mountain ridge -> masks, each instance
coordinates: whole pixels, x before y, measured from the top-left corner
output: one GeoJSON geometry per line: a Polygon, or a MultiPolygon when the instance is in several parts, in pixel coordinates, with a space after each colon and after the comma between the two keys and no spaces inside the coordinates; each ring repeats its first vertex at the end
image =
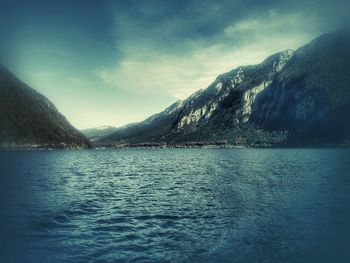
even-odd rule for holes
{"type": "Polygon", "coordinates": [[[96,141],[97,140],[112,133],[118,129],[119,128],[117,128],[113,126],[108,126],[102,126],[90,128],[80,130],[80,132],[86,136],[86,137],[92,141],[96,141]]]}
{"type": "MultiPolygon", "coordinates": [[[[314,139],[318,143],[327,143],[332,141],[316,131],[322,128],[321,122],[313,121],[316,117],[320,115],[319,119],[327,123],[326,115],[322,117],[322,110],[329,108],[333,111],[339,111],[340,104],[344,104],[344,109],[348,109],[350,80],[346,77],[350,63],[347,45],[350,44],[347,31],[337,31],[319,37],[295,51],[289,50],[282,51],[268,57],[261,64],[246,66],[241,66],[217,77],[214,82],[205,89],[197,91],[185,100],[176,102],[161,112],[151,116],[142,122],[120,129],[110,135],[100,139],[99,143],[126,144],[134,144],[150,142],[158,143],[177,144],[192,142],[202,142],[225,141],[231,144],[239,144],[256,146],[263,145],[295,145],[299,143],[307,143],[307,138],[314,139]],[[313,98],[313,102],[307,101],[309,90],[313,90],[314,94],[323,94],[337,99],[324,99],[314,106],[318,97],[313,98]],[[306,82],[294,82],[289,79],[305,78],[306,82]],[[293,98],[294,103],[297,107],[290,104],[284,97],[293,98]],[[300,120],[299,115],[304,111],[310,112],[300,120]],[[293,87],[298,87],[299,91],[293,95],[293,87]],[[318,78],[323,80],[327,84],[317,83],[318,78]],[[279,116],[274,119],[270,116],[279,116]],[[284,114],[289,117],[284,119],[284,114]],[[281,83],[287,83],[284,87],[281,83]],[[304,94],[304,100],[300,94],[304,94]],[[336,67],[337,71],[331,69],[336,67]]],[[[349,140],[350,134],[347,130],[340,137],[339,132],[333,129],[333,141],[349,140]]],[[[345,116],[336,120],[345,127],[350,126],[348,120],[345,116]]],[[[332,130],[332,125],[327,126],[332,130]]]]}
{"type": "Polygon", "coordinates": [[[16,77],[4,66],[0,64],[0,148],[89,148],[91,145],[87,138],[71,125],[64,116],[60,113],[52,102],[44,96],[24,83],[16,77]]]}

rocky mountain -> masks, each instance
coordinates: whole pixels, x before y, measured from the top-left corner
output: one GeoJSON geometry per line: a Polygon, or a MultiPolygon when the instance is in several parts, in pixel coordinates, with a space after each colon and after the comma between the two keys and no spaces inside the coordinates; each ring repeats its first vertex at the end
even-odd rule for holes
{"type": "Polygon", "coordinates": [[[229,72],[219,76],[207,89],[198,91],[183,101],[178,101],[160,113],[152,116],[144,121],[119,130],[111,135],[104,138],[100,141],[112,141],[132,143],[145,142],[165,142],[178,143],[200,141],[241,140],[243,130],[247,132],[250,128],[248,122],[252,104],[256,95],[269,85],[277,73],[282,70],[284,66],[294,53],[290,49],[271,56],[258,65],[240,67],[229,72]]]}
{"type": "Polygon", "coordinates": [[[100,126],[102,127],[98,127],[81,130],[81,134],[82,133],[88,138],[92,141],[95,141],[101,138],[109,135],[118,130],[118,128],[111,126],[100,126]]]}
{"type": "Polygon", "coordinates": [[[350,84],[349,33],[345,31],[338,31],[318,38],[296,51],[288,50],[280,52],[269,57],[260,64],[240,67],[219,76],[207,89],[198,91],[183,101],[178,101],[160,113],[154,115],[142,122],[130,125],[100,139],[101,143],[129,144],[151,142],[157,143],[162,142],[170,144],[205,142],[209,142],[251,145],[274,145],[304,143],[311,140],[316,143],[340,142],[350,138],[349,131],[350,119],[346,116],[349,111],[350,99],[350,84]]]}
{"type": "Polygon", "coordinates": [[[287,130],[292,134],[295,141],[300,143],[311,142],[319,143],[324,141],[329,143],[348,140],[350,135],[350,31],[339,31],[334,33],[321,36],[302,48],[298,49],[280,74],[278,74],[272,84],[258,95],[252,110],[251,121],[264,129],[271,130],[287,130]]]}
{"type": "Polygon", "coordinates": [[[73,127],[48,99],[25,84],[18,79],[8,70],[4,66],[0,65],[0,146],[5,148],[10,147],[26,147],[30,148],[35,147],[70,148],[90,147],[90,143],[86,137],[73,127]]]}

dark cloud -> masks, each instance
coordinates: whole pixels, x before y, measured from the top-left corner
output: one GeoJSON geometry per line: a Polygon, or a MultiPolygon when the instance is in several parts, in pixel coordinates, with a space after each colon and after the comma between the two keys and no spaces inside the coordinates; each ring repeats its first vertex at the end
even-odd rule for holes
{"type": "MultiPolygon", "coordinates": [[[[287,15],[292,12],[303,12],[304,16],[309,16],[310,20],[306,17],[302,19],[306,30],[328,31],[341,26],[348,20],[349,2],[344,0],[332,1],[310,1],[306,0],[288,1],[278,1],[274,0],[266,1],[251,0],[247,1],[239,0],[234,1],[226,0],[217,1],[201,0],[189,0],[185,1],[173,0],[135,0],[133,1],[119,1],[114,4],[115,14],[115,26],[114,31],[117,47],[127,43],[133,46],[138,45],[145,49],[156,49],[160,52],[179,53],[201,46],[209,46],[215,43],[227,41],[231,45],[236,45],[247,40],[244,35],[228,38],[224,31],[226,27],[245,19],[253,19],[268,16],[270,10],[275,10],[282,15],[287,15]],[[318,16],[317,22],[313,17],[318,16]]],[[[283,31],[283,27],[278,30],[283,31]]]]}
{"type": "Polygon", "coordinates": [[[259,63],[267,56],[282,49],[299,47],[318,35],[345,26],[349,21],[350,0],[215,0],[41,0],[0,0],[0,60],[25,81],[52,99],[74,123],[80,127],[98,126],[115,123],[113,111],[119,113],[118,125],[140,120],[152,113],[159,111],[176,99],[185,97],[194,91],[205,87],[219,74],[241,65],[259,63]],[[120,108],[124,108],[125,114],[120,113],[120,108]],[[151,102],[143,107],[145,101],[151,102]],[[132,108],[131,102],[137,103],[132,108]]]}
{"type": "Polygon", "coordinates": [[[242,19],[248,14],[258,13],[263,9],[267,10],[272,7],[271,1],[212,1],[202,0],[180,1],[161,1],[157,0],[145,1],[134,1],[130,4],[124,5],[117,4],[115,17],[116,19],[116,34],[121,39],[125,38],[131,41],[149,41],[153,43],[160,42],[163,48],[171,49],[171,47],[181,46],[189,41],[206,41],[210,42],[222,34],[224,28],[235,21],[242,19]]]}
{"type": "Polygon", "coordinates": [[[9,53],[9,49],[4,50],[5,46],[16,47],[18,42],[23,40],[18,37],[24,30],[34,35],[41,34],[44,39],[51,38],[58,43],[67,42],[74,46],[90,46],[82,50],[90,51],[101,46],[96,43],[103,43],[105,48],[116,48],[114,58],[122,57],[123,50],[117,50],[127,45],[140,46],[144,49],[150,49],[154,48],[160,51],[174,53],[181,53],[199,46],[209,46],[214,43],[227,41],[231,45],[244,41],[244,35],[228,39],[224,31],[226,27],[245,19],[251,19],[267,16],[270,9],[275,9],[281,14],[287,14],[293,12],[303,12],[307,16],[317,15],[320,19],[316,22],[304,20],[308,23],[313,23],[313,27],[324,31],[338,27],[348,22],[350,5],[348,0],[322,1],[298,0],[294,1],[282,0],[215,0],[120,0],[116,1],[108,0],[103,1],[93,0],[87,1],[79,0],[71,1],[65,0],[55,1],[33,0],[0,0],[0,34],[7,37],[2,42],[2,53],[9,53]]]}

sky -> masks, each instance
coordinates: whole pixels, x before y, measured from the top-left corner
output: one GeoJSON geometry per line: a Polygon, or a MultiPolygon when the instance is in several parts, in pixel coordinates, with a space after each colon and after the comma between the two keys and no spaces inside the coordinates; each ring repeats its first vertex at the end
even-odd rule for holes
{"type": "Polygon", "coordinates": [[[257,64],[273,53],[287,49],[296,49],[321,34],[342,28],[349,23],[350,1],[344,0],[322,1],[297,0],[291,1],[273,0],[87,0],[36,1],[32,0],[0,0],[0,62],[10,69],[20,79],[49,98],[74,126],[81,129],[107,125],[118,126],[142,120],[153,114],[161,111],[179,99],[184,99],[199,89],[207,87],[219,75],[241,65],[257,64]]]}

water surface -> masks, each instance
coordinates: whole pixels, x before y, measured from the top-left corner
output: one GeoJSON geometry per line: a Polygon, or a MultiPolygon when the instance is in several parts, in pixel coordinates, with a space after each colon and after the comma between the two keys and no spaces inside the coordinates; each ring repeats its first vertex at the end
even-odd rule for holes
{"type": "Polygon", "coordinates": [[[2,235],[0,244],[4,251],[20,262],[350,262],[348,257],[350,216],[350,151],[335,149],[123,149],[115,150],[0,152],[1,178],[0,193],[2,209],[0,213],[2,235]]]}

